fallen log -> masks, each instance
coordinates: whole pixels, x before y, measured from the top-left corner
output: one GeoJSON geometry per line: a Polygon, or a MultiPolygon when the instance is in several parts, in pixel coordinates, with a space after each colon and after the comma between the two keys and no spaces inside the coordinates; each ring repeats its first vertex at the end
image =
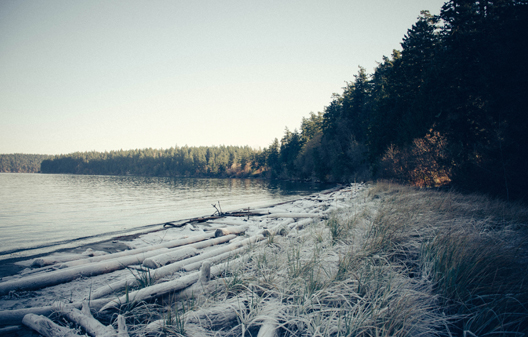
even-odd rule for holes
{"type": "Polygon", "coordinates": [[[77,266],[82,264],[98,262],[124,256],[137,254],[163,248],[174,248],[195,243],[209,239],[215,236],[214,234],[208,233],[197,235],[181,239],[173,240],[143,248],[139,248],[111,254],[75,261],[73,261],[60,265],[60,268],[70,267],[77,266]]]}
{"type": "MultiPolygon", "coordinates": [[[[186,288],[196,281],[194,274],[190,274],[190,275],[182,277],[176,280],[163,283],[147,287],[120,297],[117,301],[113,301],[102,308],[101,311],[105,310],[112,307],[116,307],[121,303],[125,303],[127,298],[131,298],[135,301],[144,300],[149,300],[153,298],[158,297],[169,292],[186,288]]],[[[183,268],[186,264],[198,262],[236,249],[261,240],[265,237],[259,234],[236,243],[225,246],[188,259],[186,260],[177,262],[154,270],[150,277],[154,280],[170,275],[183,268]]],[[[119,286],[125,287],[128,283],[119,284],[119,286]]],[[[222,267],[218,268],[222,271],[222,267]]],[[[220,237],[220,239],[225,237],[220,237]]]]}
{"type": "Polygon", "coordinates": [[[257,337],[277,337],[277,327],[278,325],[277,314],[279,310],[277,310],[277,306],[279,303],[275,301],[271,301],[266,304],[259,315],[254,319],[257,321],[262,321],[262,324],[259,330],[257,337]]]}
{"type": "MultiPolygon", "coordinates": [[[[139,290],[130,292],[124,295],[110,301],[100,309],[100,312],[110,309],[117,309],[120,305],[128,302],[132,302],[134,303],[142,301],[148,301],[167,294],[187,288],[199,280],[202,274],[201,272],[196,272],[191,274],[190,274],[171,281],[153,285],[139,290]]],[[[223,272],[223,268],[212,268],[209,275],[217,275],[223,272]]]]}
{"type": "Polygon", "coordinates": [[[67,337],[80,337],[74,330],[60,326],[56,324],[46,317],[41,315],[28,314],[23,317],[22,323],[28,327],[36,331],[42,335],[48,337],[54,337],[58,336],[67,337]]]}
{"type": "Polygon", "coordinates": [[[87,302],[83,302],[81,310],[71,307],[61,302],[56,302],[52,305],[56,312],[58,312],[67,317],[70,321],[74,322],[83,327],[90,336],[97,337],[115,337],[116,332],[112,326],[106,326],[101,323],[92,316],[90,309],[87,302]]]}
{"type": "Polygon", "coordinates": [[[162,248],[157,250],[133,255],[116,258],[114,259],[86,265],[82,265],[77,267],[51,271],[51,272],[35,275],[28,276],[0,283],[0,294],[6,294],[14,290],[31,290],[43,288],[71,281],[82,276],[86,277],[98,275],[126,268],[127,266],[135,264],[141,264],[145,258],[158,255],[169,250],[166,248],[162,248]]]}
{"type": "MultiPolygon", "coordinates": [[[[15,324],[21,324],[24,316],[31,313],[32,314],[39,315],[48,316],[54,312],[55,308],[52,306],[47,306],[43,307],[35,307],[22,309],[8,310],[0,311],[0,325],[15,324]]],[[[89,302],[92,309],[97,311],[109,301],[109,299],[99,299],[97,300],[93,300],[89,302]]],[[[76,302],[71,304],[67,304],[71,307],[78,309],[82,307],[82,302],[76,302]]]]}
{"type": "Polygon", "coordinates": [[[185,318],[185,324],[195,324],[206,329],[217,329],[229,326],[236,322],[241,312],[245,312],[247,309],[247,301],[236,297],[210,308],[205,308],[186,313],[185,318]]]}
{"type": "Polygon", "coordinates": [[[229,258],[238,254],[243,253],[246,248],[245,246],[236,249],[232,251],[225,252],[225,253],[213,256],[208,258],[203,261],[197,261],[193,263],[190,263],[184,266],[182,269],[189,272],[190,271],[196,270],[201,268],[202,264],[207,262],[213,264],[229,259],[229,258]]]}
{"type": "MultiPolygon", "coordinates": [[[[99,298],[120,290],[128,286],[131,287],[138,285],[138,280],[133,277],[128,277],[95,290],[92,294],[92,298],[99,298]]],[[[153,282],[171,274],[181,269],[182,263],[183,261],[187,261],[198,256],[196,256],[189,259],[173,263],[159,268],[152,271],[150,276],[153,282]]],[[[235,235],[230,235],[221,237],[188,245],[188,247],[199,249],[229,241],[237,236],[235,235]]]]}
{"type": "Polygon", "coordinates": [[[294,228],[298,230],[302,229],[306,226],[312,223],[313,221],[313,219],[306,219],[296,222],[293,223],[288,226],[290,229],[294,229],[294,228]]]}
{"type": "Polygon", "coordinates": [[[327,216],[325,215],[327,214],[307,213],[272,213],[262,216],[265,218],[319,218],[327,216]]]}
{"type": "Polygon", "coordinates": [[[39,268],[50,265],[67,262],[71,261],[85,259],[89,257],[87,255],[75,254],[69,254],[67,255],[63,255],[61,256],[57,255],[53,255],[34,259],[31,264],[30,267],[35,268],[39,268]]]}
{"type": "Polygon", "coordinates": [[[23,328],[19,325],[16,325],[12,326],[8,326],[1,328],[0,329],[0,336],[2,335],[6,335],[10,334],[16,336],[18,336],[17,332],[21,330],[23,328]]]}
{"type": "Polygon", "coordinates": [[[172,252],[168,252],[168,253],[148,258],[143,261],[143,266],[148,268],[155,269],[165,265],[192,257],[199,254],[198,250],[193,247],[185,246],[172,252]]]}
{"type": "Polygon", "coordinates": [[[128,331],[125,319],[122,315],[118,315],[117,321],[118,323],[118,332],[117,337],[129,337],[128,331]]]}
{"type": "Polygon", "coordinates": [[[244,225],[240,226],[237,226],[220,228],[215,231],[215,237],[226,236],[224,235],[235,234],[239,234],[244,232],[248,229],[248,225],[244,225]]]}

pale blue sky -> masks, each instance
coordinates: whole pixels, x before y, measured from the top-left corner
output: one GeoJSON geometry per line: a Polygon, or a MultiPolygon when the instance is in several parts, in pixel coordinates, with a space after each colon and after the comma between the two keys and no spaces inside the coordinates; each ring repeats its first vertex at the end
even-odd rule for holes
{"type": "Polygon", "coordinates": [[[275,137],[281,139],[285,127],[298,128],[303,118],[328,106],[333,92],[341,93],[346,81],[352,80],[361,64],[371,74],[378,61],[400,47],[400,41],[424,8],[437,15],[444,1],[430,0],[268,1],[235,0],[113,1],[62,1],[22,1],[0,0],[0,153],[24,153],[55,154],[94,150],[98,151],[143,148],[168,148],[172,146],[231,145],[249,145],[256,148],[268,146],[275,137]]]}

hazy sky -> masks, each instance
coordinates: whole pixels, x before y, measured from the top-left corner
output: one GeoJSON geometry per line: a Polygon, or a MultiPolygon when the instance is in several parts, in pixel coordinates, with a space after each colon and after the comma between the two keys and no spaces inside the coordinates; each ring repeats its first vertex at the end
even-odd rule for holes
{"type": "Polygon", "coordinates": [[[346,81],[351,81],[361,65],[371,74],[378,61],[400,47],[400,41],[424,8],[438,15],[444,0],[350,0],[346,1],[318,0],[259,0],[87,1],[22,1],[0,0],[0,153],[55,154],[94,150],[98,151],[143,148],[168,148],[172,146],[231,145],[249,145],[256,148],[268,146],[275,137],[281,139],[285,128],[299,128],[302,118],[321,110],[330,103],[332,92],[341,93],[346,81]]]}

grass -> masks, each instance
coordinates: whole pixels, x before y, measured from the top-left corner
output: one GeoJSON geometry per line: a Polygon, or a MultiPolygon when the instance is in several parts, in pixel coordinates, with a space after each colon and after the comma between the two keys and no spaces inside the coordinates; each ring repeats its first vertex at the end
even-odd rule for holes
{"type": "MultiPolygon", "coordinates": [[[[415,188],[386,183],[376,183],[356,197],[350,207],[331,214],[327,220],[316,221],[297,233],[270,236],[260,244],[253,244],[246,254],[230,262],[223,289],[198,300],[191,307],[171,302],[154,310],[149,307],[143,315],[147,320],[162,317],[166,322],[165,334],[179,336],[192,335],[193,326],[185,324],[187,315],[195,309],[214,307],[235,299],[248,304],[237,309],[237,319],[228,326],[211,330],[199,330],[201,336],[256,336],[264,320],[274,322],[278,336],[523,336],[528,333],[528,244],[527,237],[528,209],[522,205],[507,203],[476,195],[468,195],[415,188]]],[[[148,271],[137,274],[148,283],[148,271]]],[[[138,328],[137,336],[144,333],[138,328]]]]}

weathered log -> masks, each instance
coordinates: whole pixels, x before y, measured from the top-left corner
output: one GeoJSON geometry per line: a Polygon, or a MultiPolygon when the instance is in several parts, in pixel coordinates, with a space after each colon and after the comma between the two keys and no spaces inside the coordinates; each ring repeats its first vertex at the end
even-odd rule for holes
{"type": "Polygon", "coordinates": [[[117,322],[118,320],[118,332],[117,337],[129,337],[128,331],[125,318],[122,315],[118,315],[117,322]]]}
{"type": "Polygon", "coordinates": [[[319,218],[327,216],[325,214],[313,213],[272,213],[262,216],[265,218],[319,218]]]}
{"type": "MultiPolygon", "coordinates": [[[[24,316],[31,313],[32,314],[39,315],[48,316],[54,312],[55,310],[53,306],[47,306],[43,307],[35,307],[22,309],[8,310],[0,311],[0,325],[15,324],[21,324],[24,316]]],[[[89,302],[92,309],[97,311],[109,301],[109,299],[99,299],[97,300],[93,300],[89,302]]],[[[70,304],[68,306],[78,309],[82,307],[82,302],[78,302],[70,304]]]]}
{"type": "MultiPolygon", "coordinates": [[[[199,280],[202,272],[196,272],[181,277],[174,280],[154,285],[135,291],[130,292],[128,295],[124,295],[116,299],[110,301],[100,309],[101,312],[112,308],[118,308],[120,304],[128,303],[126,301],[138,302],[151,300],[161,296],[187,288],[199,280]]],[[[215,266],[210,269],[210,275],[211,277],[219,275],[225,270],[226,266],[215,266]]]]}
{"type": "Polygon", "coordinates": [[[127,303],[127,301],[137,302],[150,300],[174,291],[177,291],[188,287],[194,283],[199,279],[200,274],[199,272],[181,277],[175,280],[154,285],[135,291],[134,291],[110,301],[99,310],[104,311],[113,308],[118,308],[119,305],[127,303]]]}
{"type": "Polygon", "coordinates": [[[15,325],[13,326],[8,326],[1,328],[0,329],[0,336],[5,335],[11,334],[15,334],[23,328],[19,325],[15,325]]]}
{"type": "MultiPolygon", "coordinates": [[[[124,295],[104,306],[101,311],[111,308],[115,308],[121,303],[125,303],[127,299],[133,299],[133,301],[149,300],[155,298],[172,291],[184,289],[185,288],[196,282],[198,276],[194,273],[175,280],[147,287],[131,293],[124,295]]],[[[263,235],[257,235],[235,243],[208,252],[201,255],[190,258],[186,260],[177,262],[154,270],[150,277],[155,280],[167,276],[179,270],[185,266],[185,263],[192,263],[206,259],[223,253],[228,252],[263,239],[263,235]]]]}
{"type": "Polygon", "coordinates": [[[290,224],[289,227],[290,229],[294,229],[294,228],[298,230],[302,229],[306,226],[312,223],[313,221],[313,219],[306,219],[290,224]]]}
{"type": "MultiPolygon", "coordinates": [[[[135,286],[138,284],[138,280],[133,277],[128,277],[95,290],[92,294],[92,298],[99,298],[119,290],[123,289],[127,286],[135,286]]],[[[188,259],[173,263],[159,268],[152,271],[150,276],[153,281],[155,281],[171,274],[181,269],[184,261],[188,261],[197,257],[197,256],[188,259]]],[[[188,247],[199,249],[229,241],[237,236],[235,234],[204,241],[188,245],[188,247]]]]}
{"type": "Polygon", "coordinates": [[[59,326],[46,317],[41,315],[28,314],[23,317],[22,323],[32,329],[44,336],[49,337],[63,336],[64,337],[80,337],[75,331],[68,328],[59,326]]]}
{"type": "Polygon", "coordinates": [[[245,312],[247,309],[247,301],[236,297],[210,308],[204,308],[194,311],[186,313],[185,324],[189,323],[198,325],[206,329],[217,329],[232,325],[238,318],[241,312],[245,312]]]}
{"type": "Polygon", "coordinates": [[[39,268],[50,265],[61,263],[88,258],[88,256],[79,254],[70,254],[66,255],[53,255],[34,259],[31,264],[30,267],[35,268],[39,268]]]}
{"type": "Polygon", "coordinates": [[[76,267],[52,271],[48,273],[33,275],[0,283],[0,294],[6,294],[13,290],[33,290],[68,282],[82,276],[88,277],[102,274],[125,268],[129,265],[137,264],[141,264],[145,258],[158,255],[169,250],[166,247],[158,250],[127,256],[120,257],[114,259],[76,267]]]}
{"type": "Polygon", "coordinates": [[[255,318],[256,321],[262,321],[262,324],[259,330],[257,337],[277,337],[277,325],[278,327],[277,314],[278,310],[277,309],[278,302],[272,301],[267,303],[261,311],[260,315],[255,318]]]}
{"type": "Polygon", "coordinates": [[[215,237],[226,236],[224,235],[235,234],[239,234],[245,232],[248,228],[248,226],[247,225],[243,225],[241,226],[237,226],[220,228],[215,231],[215,237]]]}
{"type": "Polygon", "coordinates": [[[198,250],[193,247],[185,246],[178,249],[168,253],[148,258],[143,261],[143,266],[148,268],[155,269],[168,264],[189,258],[198,254],[198,250]]]}
{"type": "Polygon", "coordinates": [[[88,334],[94,337],[115,337],[116,332],[112,326],[106,326],[101,323],[93,317],[88,306],[87,302],[83,302],[82,311],[71,307],[61,302],[55,302],[52,307],[58,312],[65,316],[70,320],[76,323],[84,328],[88,334]]]}
{"type": "Polygon", "coordinates": [[[157,249],[153,250],[150,248],[147,250],[140,249],[123,252],[129,255],[111,254],[88,259],[72,261],[70,262],[77,262],[89,260],[101,262],[70,268],[56,270],[43,274],[29,276],[0,283],[0,295],[5,294],[13,290],[30,290],[37,289],[68,282],[81,276],[93,276],[125,268],[129,265],[136,264],[140,264],[147,258],[158,255],[168,251],[167,246],[180,246],[194,242],[201,241],[214,236],[212,232],[184,239],[176,240],[158,245],[156,245],[157,249]]]}
{"type": "Polygon", "coordinates": [[[208,262],[212,264],[215,264],[221,261],[226,260],[233,256],[234,256],[243,252],[247,248],[244,246],[236,249],[235,250],[226,252],[222,254],[217,255],[210,257],[203,261],[196,261],[196,262],[185,265],[182,269],[189,272],[195,270],[199,269],[202,265],[202,263],[208,262]]]}
{"type": "Polygon", "coordinates": [[[61,265],[60,264],[60,268],[71,267],[76,266],[82,264],[98,262],[115,258],[129,255],[133,255],[141,253],[155,250],[163,248],[174,248],[195,243],[209,239],[215,236],[211,233],[203,233],[205,234],[195,235],[186,238],[174,240],[142,248],[133,249],[106,255],[75,261],[68,262],[61,265]]]}

